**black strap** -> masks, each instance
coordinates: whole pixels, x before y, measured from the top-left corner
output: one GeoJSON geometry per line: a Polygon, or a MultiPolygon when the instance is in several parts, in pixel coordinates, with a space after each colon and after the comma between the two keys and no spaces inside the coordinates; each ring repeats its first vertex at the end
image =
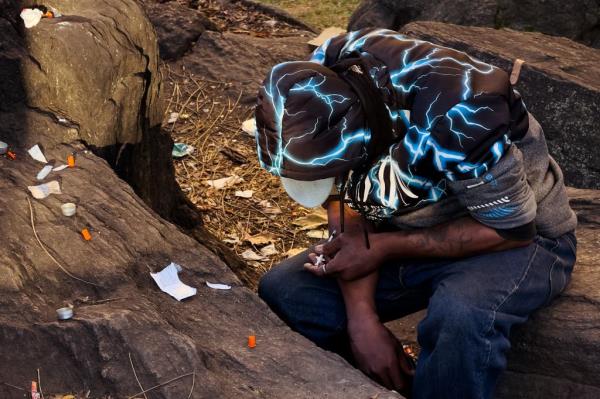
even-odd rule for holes
{"type": "Polygon", "coordinates": [[[384,102],[381,93],[369,76],[368,71],[363,62],[359,57],[354,58],[345,59],[330,67],[342,79],[350,85],[358,97],[364,112],[367,122],[368,127],[371,133],[371,138],[368,145],[367,158],[365,163],[354,172],[359,174],[369,169],[376,160],[383,154],[388,151],[390,147],[398,139],[394,136],[392,123],[384,102]]]}

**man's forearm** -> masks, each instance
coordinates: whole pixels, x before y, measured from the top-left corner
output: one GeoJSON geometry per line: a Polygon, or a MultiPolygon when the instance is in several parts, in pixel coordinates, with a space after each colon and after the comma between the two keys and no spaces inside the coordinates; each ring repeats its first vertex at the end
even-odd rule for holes
{"type": "Polygon", "coordinates": [[[429,228],[420,229],[412,231],[403,231],[379,233],[374,237],[373,244],[382,255],[383,259],[393,259],[419,257],[443,257],[447,258],[473,256],[482,253],[504,250],[528,245],[531,241],[513,241],[504,239],[493,229],[483,225],[470,217],[465,217],[460,219],[429,228]]]}
{"type": "Polygon", "coordinates": [[[375,292],[379,273],[375,272],[356,280],[346,281],[338,278],[338,283],[340,287],[345,304],[348,323],[359,322],[366,317],[377,317],[375,302],[375,292]]]}

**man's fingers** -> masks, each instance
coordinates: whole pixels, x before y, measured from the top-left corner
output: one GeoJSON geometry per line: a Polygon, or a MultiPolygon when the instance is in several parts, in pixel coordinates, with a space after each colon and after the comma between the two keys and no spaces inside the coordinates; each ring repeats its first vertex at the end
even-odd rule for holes
{"type": "Polygon", "coordinates": [[[305,263],[304,265],[304,269],[316,275],[321,277],[324,276],[324,273],[321,267],[322,266],[317,266],[312,263],[305,263]]]}
{"type": "Polygon", "coordinates": [[[415,372],[415,367],[414,362],[404,350],[402,344],[398,343],[398,353],[399,363],[401,370],[404,374],[414,378],[415,372]]]}
{"type": "Polygon", "coordinates": [[[332,257],[341,249],[342,243],[342,242],[339,235],[338,237],[334,238],[331,242],[327,242],[322,244],[320,244],[315,247],[315,251],[319,254],[323,254],[327,256],[332,257]]]}
{"type": "Polygon", "coordinates": [[[310,253],[308,256],[309,259],[314,265],[317,261],[318,255],[314,253],[310,253]]]}
{"type": "Polygon", "coordinates": [[[399,392],[403,391],[406,387],[406,383],[405,378],[402,373],[399,361],[396,361],[390,368],[390,377],[392,381],[393,385],[393,389],[397,390],[399,392]]]}

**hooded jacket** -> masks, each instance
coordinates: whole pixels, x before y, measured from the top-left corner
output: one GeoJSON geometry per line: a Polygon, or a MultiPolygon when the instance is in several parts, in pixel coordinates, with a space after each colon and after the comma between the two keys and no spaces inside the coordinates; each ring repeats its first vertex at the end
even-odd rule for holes
{"type": "Polygon", "coordinates": [[[367,29],[332,38],[314,51],[309,62],[280,64],[273,69],[260,90],[257,111],[257,144],[260,162],[270,173],[302,180],[312,180],[337,175],[351,168],[347,194],[349,203],[370,219],[388,221],[402,228],[427,227],[469,214],[478,221],[500,231],[507,231],[526,226],[525,238],[529,238],[537,231],[545,236],[555,237],[575,228],[576,218],[569,206],[560,168],[548,154],[541,127],[528,113],[520,96],[513,88],[503,70],[476,60],[461,52],[422,41],[410,39],[393,31],[367,29]],[[380,96],[391,123],[392,143],[386,151],[365,168],[371,132],[358,96],[346,82],[330,69],[351,58],[359,59],[361,68],[356,72],[370,77],[380,96]]]}

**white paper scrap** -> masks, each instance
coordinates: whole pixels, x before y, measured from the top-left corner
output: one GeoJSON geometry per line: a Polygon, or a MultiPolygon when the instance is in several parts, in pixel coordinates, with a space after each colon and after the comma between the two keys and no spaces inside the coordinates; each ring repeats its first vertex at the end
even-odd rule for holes
{"type": "Polygon", "coordinates": [[[240,190],[235,192],[235,196],[243,198],[251,198],[253,195],[254,190],[248,190],[242,191],[240,190]]]}
{"type": "Polygon", "coordinates": [[[36,186],[28,186],[29,191],[30,191],[34,198],[39,199],[43,199],[47,197],[51,194],[61,194],[60,186],[58,181],[52,181],[50,182],[36,186]]]}
{"type": "Polygon", "coordinates": [[[247,120],[243,122],[242,126],[242,130],[249,135],[255,137],[257,128],[256,124],[256,120],[253,118],[247,120]]]}
{"type": "Polygon", "coordinates": [[[207,281],[206,284],[209,287],[213,289],[220,290],[227,290],[231,289],[231,287],[230,285],[214,283],[211,283],[207,281]]]}
{"type": "Polygon", "coordinates": [[[192,296],[196,294],[197,290],[196,289],[181,282],[178,276],[178,272],[175,264],[171,263],[158,273],[151,273],[151,275],[160,289],[164,292],[170,295],[179,301],[192,296]]]}
{"type": "Polygon", "coordinates": [[[67,168],[69,166],[62,164],[64,165],[57,166],[52,169],[55,172],[61,171],[67,168]]]}
{"type": "Polygon", "coordinates": [[[36,144],[28,150],[28,152],[33,159],[42,163],[47,164],[48,162],[45,157],[40,148],[39,145],[36,144]]]}
{"type": "Polygon", "coordinates": [[[236,175],[232,175],[232,176],[214,180],[210,180],[204,181],[204,185],[205,184],[216,189],[223,189],[234,185],[243,182],[243,178],[240,177],[236,175]]]}
{"type": "Polygon", "coordinates": [[[36,9],[27,8],[22,10],[20,17],[23,19],[25,27],[29,29],[37,25],[42,18],[43,14],[42,10],[36,9]]]}
{"type": "Polygon", "coordinates": [[[47,165],[43,167],[37,175],[37,180],[44,180],[53,169],[53,166],[51,165],[47,165]]]}
{"type": "Polygon", "coordinates": [[[167,123],[171,124],[176,122],[179,118],[179,113],[175,112],[172,112],[170,115],[168,120],[167,123]]]}

